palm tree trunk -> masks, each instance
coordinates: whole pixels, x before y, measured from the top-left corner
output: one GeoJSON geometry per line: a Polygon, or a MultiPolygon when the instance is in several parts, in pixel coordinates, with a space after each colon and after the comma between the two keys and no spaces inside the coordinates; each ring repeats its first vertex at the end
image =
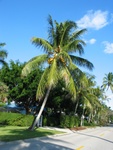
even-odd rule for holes
{"type": "Polygon", "coordinates": [[[50,92],[51,88],[51,86],[50,86],[47,91],[46,95],[43,102],[39,112],[35,119],[34,119],[32,124],[30,128],[28,128],[32,131],[33,131],[36,125],[40,118],[45,106],[50,92]]]}
{"type": "Polygon", "coordinates": [[[75,115],[77,113],[78,105],[79,104],[79,100],[78,100],[75,107],[75,115]]]}
{"type": "Polygon", "coordinates": [[[85,107],[85,103],[83,106],[83,110],[81,118],[80,126],[84,126],[84,115],[85,107]]]}

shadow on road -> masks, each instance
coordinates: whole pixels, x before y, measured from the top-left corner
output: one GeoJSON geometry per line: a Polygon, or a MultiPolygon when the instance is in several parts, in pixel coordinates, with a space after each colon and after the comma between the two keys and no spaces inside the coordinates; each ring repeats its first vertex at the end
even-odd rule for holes
{"type": "Polygon", "coordinates": [[[73,150],[73,149],[59,145],[48,142],[44,141],[46,142],[42,142],[41,140],[37,139],[31,139],[27,140],[24,140],[12,142],[5,142],[0,145],[0,149],[3,150],[73,150]]]}
{"type": "Polygon", "coordinates": [[[113,143],[113,141],[107,140],[109,139],[101,138],[101,137],[88,134],[79,132],[77,130],[76,134],[82,135],[94,138],[106,141],[106,142],[113,143]]]}

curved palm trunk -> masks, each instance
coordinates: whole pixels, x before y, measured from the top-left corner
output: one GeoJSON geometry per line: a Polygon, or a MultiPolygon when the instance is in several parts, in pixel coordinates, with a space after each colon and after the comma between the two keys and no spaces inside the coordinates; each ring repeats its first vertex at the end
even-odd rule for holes
{"type": "Polygon", "coordinates": [[[28,128],[32,131],[33,131],[37,123],[38,122],[43,111],[47,101],[51,88],[51,86],[50,86],[47,91],[46,95],[43,102],[39,112],[36,118],[34,119],[32,124],[30,128],[28,128]]]}

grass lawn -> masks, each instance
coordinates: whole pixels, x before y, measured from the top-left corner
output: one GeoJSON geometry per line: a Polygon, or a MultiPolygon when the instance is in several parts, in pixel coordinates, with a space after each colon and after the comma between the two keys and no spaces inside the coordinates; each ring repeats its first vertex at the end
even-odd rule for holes
{"type": "Polygon", "coordinates": [[[9,126],[0,126],[0,141],[5,141],[5,142],[17,140],[27,139],[32,138],[45,136],[57,134],[63,133],[62,132],[54,130],[50,130],[41,128],[37,128],[35,131],[31,131],[27,130],[27,127],[10,126],[9,126]]]}

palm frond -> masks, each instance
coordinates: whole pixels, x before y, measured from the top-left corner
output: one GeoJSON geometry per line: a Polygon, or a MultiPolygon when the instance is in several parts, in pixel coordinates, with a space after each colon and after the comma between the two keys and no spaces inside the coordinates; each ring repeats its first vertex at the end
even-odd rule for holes
{"type": "Polygon", "coordinates": [[[3,50],[0,50],[0,58],[6,58],[8,54],[7,51],[3,50]]]}
{"type": "Polygon", "coordinates": [[[55,87],[58,82],[58,81],[60,77],[58,73],[56,62],[56,60],[54,60],[51,65],[51,67],[46,68],[43,74],[39,83],[37,91],[36,98],[39,99],[44,95],[46,89],[51,86],[51,87],[55,87]]]}
{"type": "Polygon", "coordinates": [[[63,46],[66,44],[64,43],[68,44],[66,43],[70,41],[69,40],[70,34],[72,30],[77,28],[77,26],[75,22],[67,20],[67,22],[66,20],[63,24],[62,30],[62,34],[60,42],[60,45],[63,46]]]}
{"type": "Polygon", "coordinates": [[[65,65],[67,66],[71,64],[72,62],[71,58],[70,58],[69,54],[64,51],[61,51],[58,55],[58,56],[56,57],[61,58],[65,61],[65,65]]]}
{"type": "Polygon", "coordinates": [[[49,71],[50,71],[49,68],[46,68],[42,76],[41,77],[38,87],[36,94],[36,99],[39,100],[43,97],[45,93],[45,89],[47,88],[47,79],[49,71]]]}
{"type": "Polygon", "coordinates": [[[84,50],[82,45],[86,45],[85,44],[82,40],[73,40],[75,41],[71,41],[66,44],[63,48],[64,52],[65,50],[66,52],[71,54],[72,53],[76,53],[77,51],[80,55],[84,54],[84,50]]]}
{"type": "Polygon", "coordinates": [[[60,44],[62,34],[63,28],[63,27],[62,23],[59,24],[56,20],[55,23],[55,31],[54,42],[53,43],[54,47],[58,47],[60,44]]]}
{"type": "Polygon", "coordinates": [[[32,71],[38,67],[39,65],[43,64],[47,61],[48,57],[49,56],[45,54],[43,55],[37,56],[33,58],[25,64],[24,68],[23,68],[21,76],[26,76],[32,71]]]}
{"type": "Polygon", "coordinates": [[[6,43],[0,43],[0,48],[6,45],[6,43]]]}
{"type": "Polygon", "coordinates": [[[66,88],[69,92],[73,98],[74,102],[76,98],[76,90],[75,86],[74,81],[68,69],[66,68],[68,67],[66,67],[62,69],[60,73],[60,75],[64,81],[66,85],[66,88]]]}
{"type": "Polygon", "coordinates": [[[90,70],[92,70],[94,67],[92,63],[86,59],[76,56],[72,55],[70,55],[71,58],[73,62],[74,63],[79,66],[84,67],[85,67],[90,70]]]}
{"type": "Polygon", "coordinates": [[[32,43],[36,46],[42,48],[46,53],[51,52],[53,52],[53,48],[49,42],[48,41],[41,38],[37,38],[35,37],[33,38],[32,39],[32,43]]]}
{"type": "Polygon", "coordinates": [[[7,44],[4,43],[0,43],[0,63],[3,65],[7,65],[7,64],[4,59],[7,58],[8,53],[7,52],[6,50],[2,49],[1,48],[5,45],[7,44]]]}
{"type": "Polygon", "coordinates": [[[51,16],[49,14],[48,19],[49,26],[48,29],[48,38],[50,41],[50,43],[53,43],[54,42],[55,32],[53,21],[51,16]]]}
{"type": "MultiPolygon", "coordinates": [[[[76,38],[78,40],[82,34],[83,35],[87,30],[88,29],[81,29],[83,30],[78,30],[73,33],[70,37],[70,41],[74,41],[76,38]]],[[[83,44],[85,45],[85,41],[83,44]]]]}
{"type": "Polygon", "coordinates": [[[71,95],[72,96],[72,100],[75,101],[76,99],[76,90],[75,86],[74,81],[71,75],[69,75],[69,80],[70,78],[68,85],[67,84],[67,89],[71,95]]]}
{"type": "Polygon", "coordinates": [[[57,82],[58,84],[59,76],[58,72],[57,63],[55,59],[54,59],[50,67],[50,69],[48,75],[47,82],[48,86],[52,86],[52,87],[56,86],[57,82]]]}
{"type": "Polygon", "coordinates": [[[103,79],[103,85],[101,86],[103,90],[105,90],[107,86],[107,90],[110,88],[113,93],[113,73],[111,72],[107,73],[109,74],[105,74],[105,77],[103,79]]]}
{"type": "Polygon", "coordinates": [[[89,99],[86,98],[88,97],[83,96],[84,102],[85,107],[88,107],[91,111],[93,108],[93,107],[89,100],[89,99]]]}

